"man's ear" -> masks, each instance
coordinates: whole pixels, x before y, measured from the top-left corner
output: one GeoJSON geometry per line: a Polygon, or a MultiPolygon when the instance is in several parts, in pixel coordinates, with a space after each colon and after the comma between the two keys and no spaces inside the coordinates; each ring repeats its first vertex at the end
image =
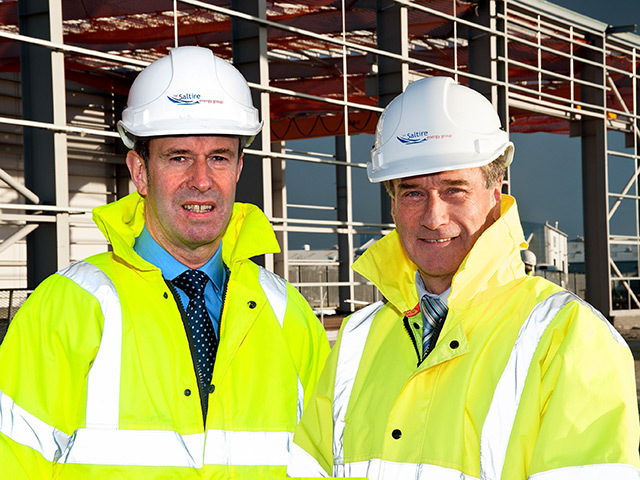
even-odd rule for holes
{"type": "Polygon", "coordinates": [[[395,197],[391,197],[391,214],[394,222],[395,224],[395,197]]]}
{"type": "Polygon", "coordinates": [[[496,199],[496,200],[499,204],[501,202],[501,198],[503,183],[504,177],[505,176],[501,175],[496,182],[495,186],[494,195],[496,199]]]}
{"type": "Polygon", "coordinates": [[[238,160],[238,165],[237,172],[236,183],[238,182],[240,177],[243,166],[243,159],[244,153],[242,152],[239,157],[238,160]]]}
{"type": "Polygon", "coordinates": [[[143,196],[147,195],[148,187],[148,176],[146,167],[144,161],[137,152],[130,150],[127,155],[126,159],[126,163],[130,173],[131,178],[138,192],[143,196]]]}
{"type": "Polygon", "coordinates": [[[493,218],[495,222],[500,216],[501,202],[502,188],[504,176],[500,176],[496,182],[493,188],[493,193],[495,204],[493,211],[493,218]]]}

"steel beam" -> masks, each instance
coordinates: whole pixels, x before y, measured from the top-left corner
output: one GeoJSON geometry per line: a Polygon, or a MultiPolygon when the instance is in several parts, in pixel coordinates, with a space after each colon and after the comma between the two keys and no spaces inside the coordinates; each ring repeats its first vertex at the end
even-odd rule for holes
{"type": "MultiPolygon", "coordinates": [[[[35,44],[20,43],[23,119],[51,123],[58,125],[66,125],[66,93],[64,70],[64,54],[35,44]]],[[[25,186],[37,195],[43,204],[68,207],[67,138],[64,132],[24,127],[25,186]]],[[[27,287],[33,288],[50,274],[69,263],[69,244],[68,215],[63,213],[58,216],[60,223],[43,225],[27,237],[27,287]]],[[[60,0],[20,0],[18,4],[20,34],[62,43],[62,9],[60,0]]]]}
{"type": "MultiPolygon", "coordinates": [[[[585,248],[586,300],[608,317],[612,315],[611,306],[610,263],[608,205],[608,181],[606,124],[604,118],[585,117],[581,121],[582,134],[581,139],[583,202],[585,248]]],[[[586,49],[585,54],[591,62],[582,64],[581,79],[600,85],[606,86],[603,50],[603,37],[593,35],[589,43],[601,49],[586,49]]],[[[581,90],[581,101],[599,107],[605,107],[605,89],[583,86],[581,90]]]]}
{"type": "Polygon", "coordinates": [[[3,241],[0,245],[0,253],[2,252],[24,238],[40,226],[37,224],[28,224],[23,226],[16,232],[3,241]]]}

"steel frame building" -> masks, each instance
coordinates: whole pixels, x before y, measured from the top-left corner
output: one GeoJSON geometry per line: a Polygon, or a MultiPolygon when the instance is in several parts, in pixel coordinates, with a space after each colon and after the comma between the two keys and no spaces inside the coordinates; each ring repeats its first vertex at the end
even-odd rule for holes
{"type": "Polygon", "coordinates": [[[410,81],[430,75],[447,75],[482,92],[492,101],[511,132],[549,132],[581,136],[587,299],[609,317],[638,314],[639,274],[622,274],[609,254],[612,244],[628,245],[640,265],[639,116],[638,62],[640,37],[541,0],[236,0],[209,1],[187,0],[101,2],[97,0],[0,0],[0,218],[0,285],[9,288],[34,288],[44,277],[75,260],[108,247],[90,222],[89,209],[129,193],[132,189],[115,129],[132,78],[144,67],[176,45],[202,45],[232,62],[247,78],[266,127],[247,152],[237,198],[261,205],[276,230],[283,252],[260,260],[285,278],[289,276],[289,235],[295,231],[337,235],[339,279],[321,284],[339,288],[342,310],[357,306],[356,280],[349,266],[355,258],[355,235],[381,235],[392,228],[387,195],[381,194],[380,222],[372,223],[354,218],[353,173],[363,174],[364,160],[352,158],[352,135],[373,132],[378,114],[410,81]],[[331,220],[317,220],[300,213],[324,206],[288,203],[285,172],[292,161],[335,169],[335,201],[331,220]],[[334,155],[292,152],[285,142],[310,137],[331,137],[335,143],[334,155]],[[624,172],[628,181],[620,185],[610,182],[612,170],[624,172]],[[634,221],[616,222],[622,211],[634,221]]]}

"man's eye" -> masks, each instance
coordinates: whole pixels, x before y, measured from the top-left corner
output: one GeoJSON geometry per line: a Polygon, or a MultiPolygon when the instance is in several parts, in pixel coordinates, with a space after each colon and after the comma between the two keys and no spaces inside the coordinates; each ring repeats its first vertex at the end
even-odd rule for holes
{"type": "Polygon", "coordinates": [[[186,160],[186,157],[182,156],[175,156],[170,158],[170,159],[172,162],[176,162],[178,163],[182,162],[186,160]]]}

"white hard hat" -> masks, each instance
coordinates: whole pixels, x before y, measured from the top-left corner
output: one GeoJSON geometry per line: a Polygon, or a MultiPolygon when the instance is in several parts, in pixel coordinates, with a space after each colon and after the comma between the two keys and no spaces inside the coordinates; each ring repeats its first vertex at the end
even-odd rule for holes
{"type": "Polygon", "coordinates": [[[458,84],[448,77],[430,77],[413,82],[385,108],[377,124],[375,142],[367,168],[370,181],[375,182],[486,165],[506,153],[506,167],[512,162],[514,147],[507,134],[501,127],[500,120],[492,105],[484,96],[472,89],[458,84]]]}
{"type": "Polygon", "coordinates": [[[537,260],[536,255],[530,250],[526,249],[521,251],[521,257],[523,261],[526,265],[536,266],[537,260]]]}
{"type": "Polygon", "coordinates": [[[249,87],[241,73],[228,62],[215,56],[208,48],[187,46],[171,49],[169,55],[154,62],[143,70],[134,81],[130,90],[127,105],[118,124],[118,130],[125,145],[132,149],[136,137],[188,135],[235,135],[248,137],[247,146],[260,131],[262,126],[257,109],[253,106],[249,87]]]}

